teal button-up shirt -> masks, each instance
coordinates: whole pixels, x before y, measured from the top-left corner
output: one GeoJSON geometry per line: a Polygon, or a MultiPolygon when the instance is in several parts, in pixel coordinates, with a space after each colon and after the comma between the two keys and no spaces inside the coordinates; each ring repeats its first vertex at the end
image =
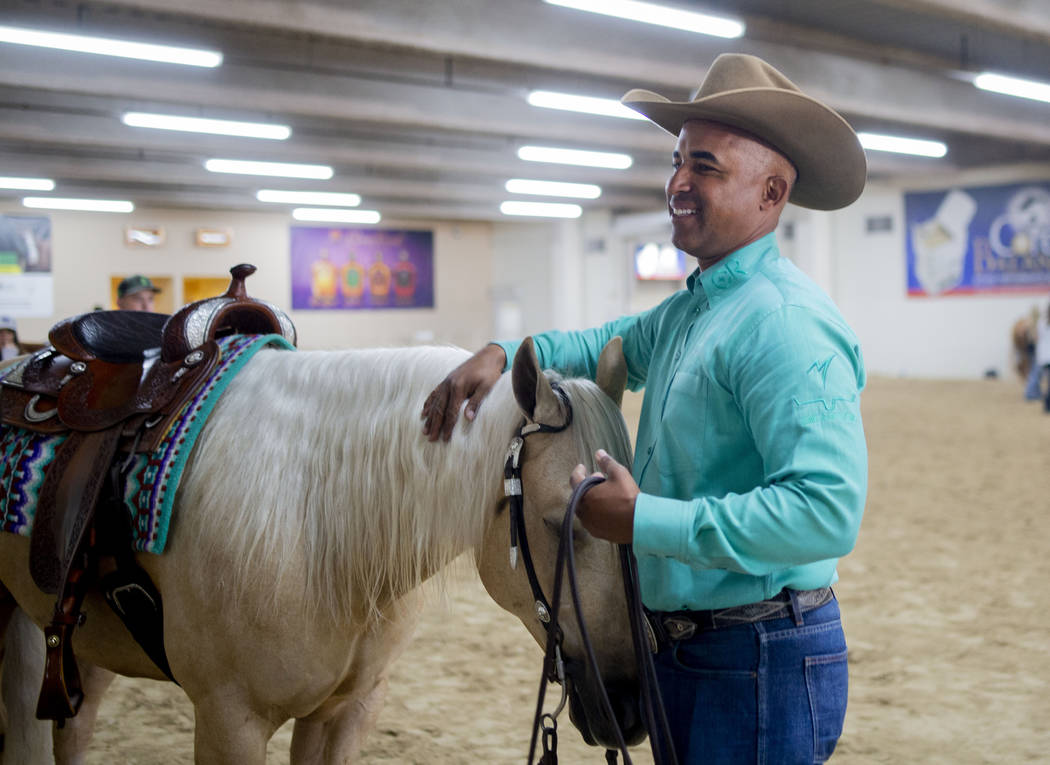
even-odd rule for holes
{"type": "MultiPolygon", "coordinates": [[[[644,603],[653,610],[710,609],[751,603],[771,597],[785,587],[810,590],[836,582],[836,559],[852,550],[859,528],[867,490],[867,455],[858,399],[866,378],[858,340],[830,299],[789,261],[781,258],[772,233],[689,277],[686,288],[648,311],[581,332],[550,331],[533,337],[542,366],[594,379],[600,349],[615,335],[622,336],[631,390],[645,389],[632,473],[641,490],[635,506],[634,542],[644,603]]],[[[501,343],[510,361],[520,343],[501,343]]]]}

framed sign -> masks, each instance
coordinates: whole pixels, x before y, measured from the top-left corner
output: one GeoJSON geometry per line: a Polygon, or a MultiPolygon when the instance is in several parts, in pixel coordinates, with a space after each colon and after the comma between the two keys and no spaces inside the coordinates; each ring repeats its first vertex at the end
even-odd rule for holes
{"type": "Polygon", "coordinates": [[[431,231],[378,230],[370,228],[332,228],[292,226],[291,234],[292,308],[298,310],[353,310],[431,308],[434,304],[433,236],[431,231]]]}
{"type": "Polygon", "coordinates": [[[983,187],[957,188],[941,191],[905,194],[907,290],[909,296],[928,296],[1007,292],[1046,292],[1050,287],[1050,181],[983,187]]]}

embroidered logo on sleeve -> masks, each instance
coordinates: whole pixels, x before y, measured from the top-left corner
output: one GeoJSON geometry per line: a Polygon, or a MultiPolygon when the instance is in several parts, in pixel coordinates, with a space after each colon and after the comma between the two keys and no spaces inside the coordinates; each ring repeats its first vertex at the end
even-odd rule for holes
{"type": "MultiPolygon", "coordinates": [[[[859,398],[855,392],[847,396],[837,395],[822,395],[806,400],[800,400],[797,396],[792,398],[793,403],[800,414],[802,423],[807,424],[821,420],[842,419],[852,421],[856,420],[856,415],[848,405],[853,404],[859,398]]],[[[827,383],[829,370],[836,356],[833,354],[824,359],[819,359],[811,364],[807,370],[807,375],[811,375],[819,381],[821,391],[827,394],[827,383]]]]}

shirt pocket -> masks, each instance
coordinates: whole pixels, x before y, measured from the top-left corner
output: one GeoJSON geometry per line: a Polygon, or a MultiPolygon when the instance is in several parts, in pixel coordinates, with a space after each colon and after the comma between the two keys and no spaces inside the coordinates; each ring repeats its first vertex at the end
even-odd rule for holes
{"type": "Polygon", "coordinates": [[[687,371],[679,370],[675,374],[670,384],[663,409],[658,446],[658,467],[662,482],[670,493],[666,496],[691,497],[701,470],[701,453],[708,425],[707,410],[710,381],[706,376],[687,371]]]}

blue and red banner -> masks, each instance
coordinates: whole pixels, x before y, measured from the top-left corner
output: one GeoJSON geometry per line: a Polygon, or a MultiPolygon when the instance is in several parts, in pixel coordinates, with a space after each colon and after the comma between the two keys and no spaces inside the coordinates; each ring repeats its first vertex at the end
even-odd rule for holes
{"type": "Polygon", "coordinates": [[[1046,292],[1050,287],[1050,181],[1018,184],[952,189],[945,191],[906,193],[905,198],[907,289],[909,296],[928,296],[1007,292],[1046,292]]]}
{"type": "Polygon", "coordinates": [[[434,306],[433,236],[431,231],[410,231],[292,226],[291,233],[292,308],[296,310],[324,310],[427,308],[434,306]]]}

